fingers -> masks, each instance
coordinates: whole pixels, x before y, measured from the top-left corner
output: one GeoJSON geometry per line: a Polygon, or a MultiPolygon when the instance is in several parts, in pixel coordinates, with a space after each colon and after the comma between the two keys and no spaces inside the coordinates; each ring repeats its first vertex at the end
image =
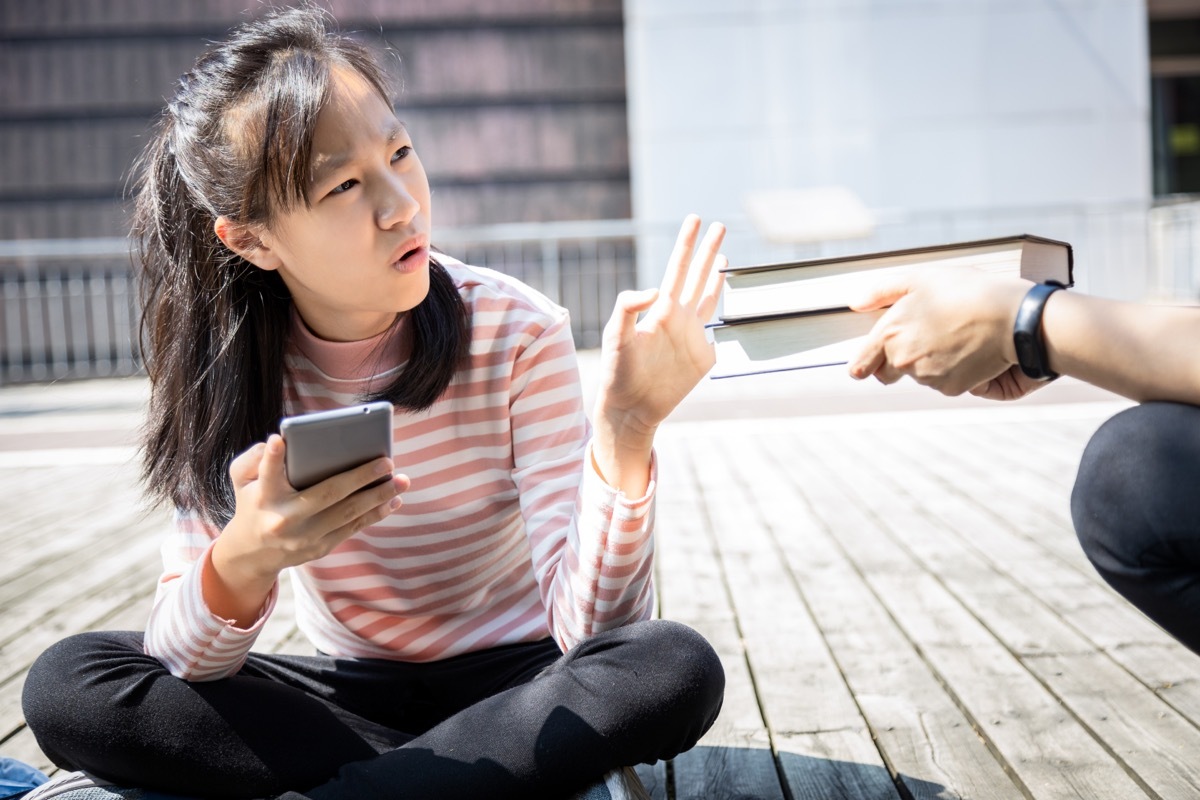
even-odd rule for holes
{"type": "Polygon", "coordinates": [[[656,288],[638,291],[627,290],[619,293],[616,300],[612,314],[605,330],[606,337],[611,336],[616,337],[616,341],[622,341],[632,334],[637,322],[638,315],[648,310],[661,294],[656,288]]]}
{"type": "Polygon", "coordinates": [[[692,255],[699,232],[701,222],[698,216],[691,214],[684,219],[668,262],[661,287],[661,295],[677,301],[683,289],[688,269],[692,259],[692,255]]]}
{"type": "Polygon", "coordinates": [[[291,492],[292,488],[286,477],[285,462],[286,447],[282,437],[277,434],[271,434],[263,445],[257,471],[254,479],[260,481],[265,492],[269,494],[281,494],[291,492]]]}
{"type": "Polygon", "coordinates": [[[400,509],[403,503],[400,493],[409,487],[409,479],[403,475],[399,475],[382,484],[359,492],[318,514],[312,521],[317,529],[329,531],[322,536],[323,550],[327,550],[360,530],[380,522],[400,509]]]}
{"type": "Polygon", "coordinates": [[[877,373],[887,363],[887,357],[883,332],[883,325],[889,315],[885,314],[875,324],[865,338],[862,348],[856,356],[850,360],[848,368],[850,376],[856,380],[862,380],[877,373]]]}
{"type": "Polygon", "coordinates": [[[968,393],[974,396],[986,399],[1002,399],[1002,389],[1000,388],[998,379],[992,379],[969,389],[968,393]]]}
{"type": "Polygon", "coordinates": [[[331,477],[305,490],[302,494],[308,502],[313,513],[328,508],[379,481],[384,481],[381,485],[386,487],[389,483],[384,479],[392,476],[395,467],[390,459],[381,457],[331,477]]]}
{"type": "Polygon", "coordinates": [[[713,223],[709,227],[686,272],[686,281],[679,298],[681,303],[690,308],[698,308],[702,302],[726,232],[725,226],[720,223],[713,223]]]}
{"type": "Polygon", "coordinates": [[[711,319],[716,310],[725,281],[725,276],[722,270],[727,266],[728,262],[724,255],[718,255],[713,265],[705,291],[697,305],[697,316],[702,322],[711,319]]]}
{"type": "Polygon", "coordinates": [[[234,458],[229,467],[229,475],[236,491],[258,478],[260,463],[265,452],[266,444],[258,443],[234,458]]]}
{"type": "Polygon", "coordinates": [[[260,467],[260,476],[267,476],[277,473],[284,476],[284,464],[285,444],[281,436],[272,433],[265,444],[265,452],[260,467]]]}
{"type": "Polygon", "coordinates": [[[869,311],[887,307],[893,305],[912,290],[912,283],[911,276],[908,270],[886,276],[882,276],[867,289],[849,302],[849,307],[856,311],[869,311]]]}
{"type": "Polygon", "coordinates": [[[875,378],[881,383],[885,385],[890,385],[895,383],[903,377],[903,373],[898,370],[890,364],[885,362],[873,372],[875,378]]]}

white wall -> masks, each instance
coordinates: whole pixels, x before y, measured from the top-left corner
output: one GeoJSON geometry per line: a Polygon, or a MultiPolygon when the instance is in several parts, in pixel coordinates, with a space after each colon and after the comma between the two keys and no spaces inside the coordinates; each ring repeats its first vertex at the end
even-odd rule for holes
{"type": "MultiPolygon", "coordinates": [[[[634,217],[647,233],[640,243],[642,284],[657,282],[677,220],[690,211],[727,222],[744,236],[732,236],[726,249],[732,260],[759,260],[768,250],[750,234],[742,203],[747,191],[832,185],[848,186],[892,225],[888,238],[841,246],[858,249],[1017,232],[1080,237],[1080,226],[1051,223],[1052,215],[1094,218],[1118,206],[1121,228],[1136,232],[1145,226],[1128,224],[1128,209],[1148,206],[1151,191],[1147,36],[1144,0],[625,0],[634,217]],[[913,227],[906,219],[941,219],[938,226],[913,227]]],[[[1076,241],[1082,286],[1114,297],[1138,295],[1144,283],[1144,232],[1140,242],[1076,241]]]]}

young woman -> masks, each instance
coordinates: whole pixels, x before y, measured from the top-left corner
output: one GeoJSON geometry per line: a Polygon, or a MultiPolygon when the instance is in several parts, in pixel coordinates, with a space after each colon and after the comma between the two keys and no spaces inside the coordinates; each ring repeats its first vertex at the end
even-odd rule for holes
{"type": "Polygon", "coordinates": [[[1200,654],[1200,360],[1195,351],[1200,338],[1200,309],[1119,302],[971,270],[933,268],[880,284],[857,305],[860,311],[891,306],[876,325],[849,371],[860,380],[873,375],[886,384],[906,375],[950,395],[966,392],[993,399],[1014,399],[1028,394],[1058,374],[1067,374],[1140,402],[1101,425],[1084,452],[1071,499],[1072,517],[1080,541],[1091,562],[1108,583],[1190,649],[1200,654]]]}
{"type": "Polygon", "coordinates": [[[617,768],[674,756],[695,743],[718,713],[724,687],[720,662],[702,637],[679,624],[651,620],[655,428],[711,367],[714,355],[702,329],[718,301],[721,228],[713,225],[699,245],[699,219],[686,220],[660,290],[622,294],[604,335],[601,381],[591,426],[584,412],[566,312],[512,278],[432,253],[430,189],[408,130],[395,116],[382,73],[363,47],[328,29],[320,11],[293,8],[242,26],[184,76],[146,150],[136,206],[152,393],[143,472],[151,494],[178,509],[147,631],[83,634],[59,643],[40,658],[27,679],[24,702],[28,724],[54,763],[127,785],[202,797],[262,797],[296,789],[313,798],[563,797],[617,768]],[[368,400],[387,399],[397,408],[393,454],[298,492],[286,481],[281,416],[368,400]],[[291,568],[300,626],[319,651],[311,658],[249,652],[277,600],[281,572],[291,568]]]}

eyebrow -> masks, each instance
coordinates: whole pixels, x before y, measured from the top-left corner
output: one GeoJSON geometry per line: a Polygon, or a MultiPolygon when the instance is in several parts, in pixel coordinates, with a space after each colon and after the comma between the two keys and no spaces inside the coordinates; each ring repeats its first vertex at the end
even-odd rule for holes
{"type": "MultiPolygon", "coordinates": [[[[333,174],[355,159],[353,153],[343,151],[338,153],[328,154],[319,154],[311,171],[310,186],[315,187],[320,185],[333,174]]],[[[384,138],[385,142],[392,143],[406,131],[403,122],[396,121],[388,128],[384,138]]]]}

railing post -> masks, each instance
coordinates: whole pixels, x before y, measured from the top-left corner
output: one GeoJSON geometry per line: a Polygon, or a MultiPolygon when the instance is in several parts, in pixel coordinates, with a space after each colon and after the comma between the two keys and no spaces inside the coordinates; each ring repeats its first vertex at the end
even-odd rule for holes
{"type": "Polygon", "coordinates": [[[552,301],[558,304],[562,305],[562,281],[560,255],[560,240],[548,237],[541,240],[541,248],[543,291],[552,301]]]}

